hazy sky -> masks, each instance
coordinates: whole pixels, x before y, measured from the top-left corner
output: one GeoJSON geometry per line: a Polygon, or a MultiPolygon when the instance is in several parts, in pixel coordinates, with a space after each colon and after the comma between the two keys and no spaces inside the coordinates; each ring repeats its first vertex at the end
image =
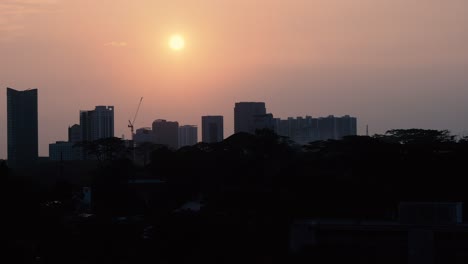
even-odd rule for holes
{"type": "Polygon", "coordinates": [[[140,97],[145,97],[135,127],[150,126],[154,119],[176,120],[181,124],[198,124],[200,134],[202,114],[225,115],[225,137],[233,134],[233,106],[237,101],[264,101],[274,117],[342,115],[348,114],[358,117],[358,132],[363,133],[368,123],[371,133],[380,133],[393,128],[417,128],[448,129],[456,134],[468,132],[468,0],[198,0],[0,0],[0,158],[6,158],[6,86],[22,90],[29,88],[39,88],[39,132],[40,156],[48,155],[48,143],[67,139],[67,126],[79,122],[79,110],[93,109],[95,105],[115,105],[115,135],[129,137],[128,119],[133,116],[140,97]],[[171,51],[167,46],[169,35],[180,33],[186,38],[186,49],[181,52],[171,51]]]}

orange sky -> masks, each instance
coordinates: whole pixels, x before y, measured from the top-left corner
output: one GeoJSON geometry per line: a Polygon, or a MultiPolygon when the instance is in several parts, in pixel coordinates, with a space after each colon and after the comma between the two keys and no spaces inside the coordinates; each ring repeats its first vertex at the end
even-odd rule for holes
{"type": "MultiPolygon", "coordinates": [[[[136,127],[149,126],[154,119],[162,118],[200,126],[201,115],[220,114],[225,116],[225,136],[233,133],[233,104],[238,101],[266,101],[268,110],[278,117],[311,115],[315,116],[351,114],[357,116],[360,133],[368,123],[372,133],[381,133],[390,128],[420,128],[449,129],[456,133],[466,133],[468,129],[468,77],[466,73],[468,56],[468,0],[253,0],[98,0],[0,0],[0,88],[11,87],[18,89],[39,88],[39,126],[40,156],[48,155],[48,143],[67,139],[67,126],[78,122],[79,110],[91,109],[96,105],[115,105],[115,134],[130,136],[126,121],[133,115],[140,97],[144,97],[136,127]],[[175,53],[167,48],[167,38],[174,33],[184,34],[187,42],[184,52],[175,53]]],[[[0,94],[0,158],[6,158],[6,93],[4,89],[0,94]]]]}

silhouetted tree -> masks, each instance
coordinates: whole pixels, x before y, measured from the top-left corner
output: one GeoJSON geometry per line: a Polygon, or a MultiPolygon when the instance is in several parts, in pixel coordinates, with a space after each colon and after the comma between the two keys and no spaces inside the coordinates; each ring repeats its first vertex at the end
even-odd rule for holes
{"type": "Polygon", "coordinates": [[[137,144],[137,145],[135,150],[137,155],[137,156],[142,158],[143,162],[143,166],[146,166],[150,160],[150,157],[151,153],[161,147],[160,146],[160,145],[150,142],[144,142],[137,144]]]}
{"type": "Polygon", "coordinates": [[[118,159],[128,158],[130,151],[125,145],[124,141],[122,139],[114,137],[106,138],[99,139],[92,141],[85,141],[77,143],[74,147],[82,148],[85,154],[85,156],[89,155],[99,161],[100,164],[103,165],[102,163],[106,161],[112,161],[118,159]]]}
{"type": "Polygon", "coordinates": [[[458,141],[458,143],[463,144],[463,145],[468,144],[468,136],[465,136],[461,137],[458,141]]]}
{"type": "Polygon", "coordinates": [[[419,129],[392,129],[394,130],[389,130],[383,135],[377,135],[377,138],[381,138],[396,142],[403,144],[420,144],[443,143],[455,142],[455,136],[451,135],[449,130],[441,130],[419,129]]]}

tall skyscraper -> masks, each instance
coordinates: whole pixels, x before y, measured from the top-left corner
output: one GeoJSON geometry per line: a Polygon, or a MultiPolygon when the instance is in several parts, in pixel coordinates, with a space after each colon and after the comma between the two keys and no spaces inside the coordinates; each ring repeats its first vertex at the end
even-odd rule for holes
{"type": "Polygon", "coordinates": [[[7,126],[8,148],[8,162],[9,166],[14,167],[28,166],[34,164],[38,158],[38,89],[30,89],[23,91],[18,91],[11,88],[7,88],[7,126]]]}
{"type": "Polygon", "coordinates": [[[223,126],[223,116],[202,116],[202,142],[209,143],[213,143],[220,142],[224,139],[223,132],[224,127],[223,126]]]}
{"type": "Polygon", "coordinates": [[[152,124],[152,128],[153,132],[155,135],[155,141],[158,145],[159,144],[167,145],[169,148],[176,149],[178,148],[178,130],[179,126],[178,122],[174,122],[168,121],[161,119],[157,119],[159,120],[155,120],[152,124]]]}
{"type": "Polygon", "coordinates": [[[256,116],[262,116],[267,114],[265,104],[264,102],[241,102],[235,103],[234,114],[234,133],[245,132],[254,134],[256,129],[258,129],[258,122],[256,126],[256,120],[257,122],[256,116]]]}
{"type": "Polygon", "coordinates": [[[178,147],[180,148],[186,146],[191,146],[197,144],[198,140],[198,131],[197,126],[193,125],[184,125],[179,127],[178,137],[179,137],[178,143],[178,147]]]}
{"type": "Polygon", "coordinates": [[[91,141],[99,139],[104,138],[114,137],[114,106],[96,106],[94,110],[84,111],[80,111],[80,118],[81,136],[83,141],[91,141]]]}
{"type": "Polygon", "coordinates": [[[93,111],[91,110],[89,111],[80,111],[80,121],[81,135],[82,141],[92,141],[93,139],[93,133],[92,131],[93,123],[92,119],[93,115],[93,111]]]}

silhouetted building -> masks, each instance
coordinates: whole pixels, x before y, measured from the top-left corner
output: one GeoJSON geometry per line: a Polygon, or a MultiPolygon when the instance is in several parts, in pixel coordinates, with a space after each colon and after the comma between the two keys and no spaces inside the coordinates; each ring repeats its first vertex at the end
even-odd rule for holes
{"type": "Polygon", "coordinates": [[[223,132],[224,127],[223,124],[223,116],[202,116],[202,142],[209,143],[213,143],[220,142],[224,139],[223,132]]]}
{"type": "Polygon", "coordinates": [[[254,131],[258,129],[267,129],[274,130],[275,127],[273,115],[271,114],[263,114],[261,115],[254,115],[253,118],[253,125],[254,131]]]}
{"type": "Polygon", "coordinates": [[[75,124],[68,128],[68,142],[76,143],[82,141],[82,133],[81,126],[77,124],[75,124]]]}
{"type": "Polygon", "coordinates": [[[83,141],[91,141],[99,139],[104,138],[114,137],[114,106],[96,106],[94,110],[84,111],[80,111],[80,125],[82,133],[81,134],[83,141]]]}
{"type": "Polygon", "coordinates": [[[332,114],[327,117],[322,117],[318,119],[319,137],[320,140],[336,139],[336,125],[335,118],[332,114]]]}
{"type": "Polygon", "coordinates": [[[54,161],[67,160],[67,161],[72,160],[81,160],[82,158],[81,152],[80,148],[76,147],[74,147],[75,143],[71,142],[58,141],[55,143],[49,144],[49,159],[54,161]]]}
{"type": "Polygon", "coordinates": [[[234,114],[234,133],[245,132],[249,133],[254,134],[256,129],[261,128],[257,125],[261,122],[257,122],[256,126],[256,120],[255,116],[259,116],[266,115],[266,108],[264,102],[241,102],[235,103],[234,114]]]}
{"type": "Polygon", "coordinates": [[[93,122],[92,117],[93,119],[93,112],[92,110],[90,111],[80,111],[80,124],[82,141],[92,141],[93,139],[93,131],[92,133],[93,122]]]}
{"type": "Polygon", "coordinates": [[[198,140],[198,131],[197,126],[193,125],[184,125],[179,127],[178,138],[179,136],[178,145],[179,143],[179,148],[186,146],[191,146],[197,144],[198,140]]]}
{"type": "Polygon", "coordinates": [[[276,133],[279,135],[288,137],[292,140],[300,144],[306,144],[317,140],[342,139],[344,136],[357,135],[357,119],[348,115],[341,117],[336,117],[331,115],[327,117],[314,118],[310,116],[293,118],[293,117],[283,120],[277,118],[273,120],[276,133]]]}
{"type": "Polygon", "coordinates": [[[306,144],[310,142],[315,141],[319,139],[318,134],[318,119],[310,116],[304,117],[296,117],[298,118],[289,117],[285,120],[275,119],[275,130],[278,135],[289,137],[292,140],[300,144],[306,144]]]}
{"type": "Polygon", "coordinates": [[[134,141],[137,145],[145,142],[156,143],[156,137],[151,128],[149,127],[143,127],[145,128],[140,128],[136,130],[136,132],[134,136],[134,141]]]}
{"type": "Polygon", "coordinates": [[[357,135],[357,120],[355,117],[351,117],[348,115],[346,115],[340,118],[336,118],[336,139],[341,139],[345,136],[357,135]]]}
{"type": "Polygon", "coordinates": [[[302,263],[401,263],[416,264],[439,263],[466,263],[468,256],[468,225],[462,222],[462,203],[428,203],[412,202],[408,203],[401,203],[399,207],[399,221],[389,220],[335,219],[299,219],[292,221],[289,238],[290,254],[302,257],[302,263]]]}
{"type": "Polygon", "coordinates": [[[30,89],[23,91],[18,91],[11,88],[7,88],[7,126],[8,148],[8,165],[12,167],[28,166],[35,163],[38,158],[38,89],[30,89]]]}
{"type": "Polygon", "coordinates": [[[178,147],[178,132],[179,126],[178,122],[174,122],[168,121],[161,119],[157,119],[159,120],[155,120],[152,124],[152,129],[155,136],[155,141],[157,144],[161,144],[166,145],[170,148],[177,149],[178,147]]]}

